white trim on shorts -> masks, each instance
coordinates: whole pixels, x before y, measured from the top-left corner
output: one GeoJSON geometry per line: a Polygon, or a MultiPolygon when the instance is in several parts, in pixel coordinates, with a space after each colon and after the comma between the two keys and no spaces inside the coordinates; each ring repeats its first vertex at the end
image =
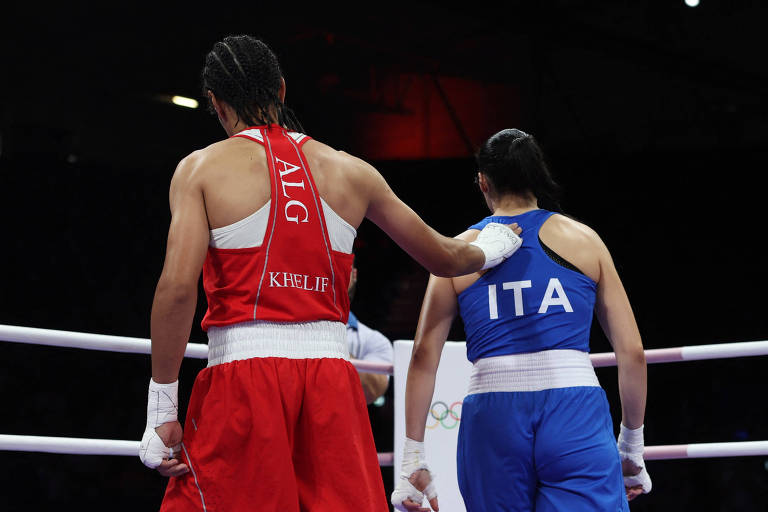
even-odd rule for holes
{"type": "Polygon", "coordinates": [[[203,493],[198,481],[197,475],[195,471],[190,457],[186,447],[182,442],[181,446],[186,456],[188,465],[193,476],[195,484],[198,490],[200,495],[202,508],[203,512],[207,512],[207,510],[203,493]]]}
{"type": "Polygon", "coordinates": [[[490,392],[524,392],[569,387],[598,387],[600,386],[587,352],[576,350],[548,350],[539,352],[506,355],[479,359],[474,363],[467,394],[474,394],[490,392]]]}
{"type": "Polygon", "coordinates": [[[333,321],[321,321],[294,323],[263,321],[257,320],[220,327],[210,327],[208,331],[208,367],[230,362],[258,357],[278,357],[294,359],[321,358],[334,358],[349,359],[346,328],[344,323],[333,321]]]}

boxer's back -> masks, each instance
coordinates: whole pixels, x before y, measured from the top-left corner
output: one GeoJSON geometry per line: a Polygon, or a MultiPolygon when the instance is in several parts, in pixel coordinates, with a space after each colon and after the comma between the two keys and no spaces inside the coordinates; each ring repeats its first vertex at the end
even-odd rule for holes
{"type": "MultiPolygon", "coordinates": [[[[197,159],[197,169],[205,200],[206,211],[210,229],[228,226],[256,212],[270,200],[270,182],[265,149],[262,145],[241,137],[234,137],[214,144],[194,153],[189,157],[197,159]]],[[[309,140],[301,148],[308,163],[319,194],[337,214],[356,229],[365,215],[368,205],[368,190],[370,186],[365,168],[366,164],[359,159],[314,140],[309,140]]]]}

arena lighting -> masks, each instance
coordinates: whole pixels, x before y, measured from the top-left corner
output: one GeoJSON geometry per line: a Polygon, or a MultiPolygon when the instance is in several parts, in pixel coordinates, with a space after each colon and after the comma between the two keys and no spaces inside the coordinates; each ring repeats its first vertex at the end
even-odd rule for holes
{"type": "Polygon", "coordinates": [[[685,4],[690,7],[697,7],[699,4],[699,0],[685,0],[685,4]]]}
{"type": "Polygon", "coordinates": [[[184,107],[194,109],[198,108],[198,101],[194,99],[186,97],[180,96],[172,96],[171,101],[173,104],[184,107]]]}

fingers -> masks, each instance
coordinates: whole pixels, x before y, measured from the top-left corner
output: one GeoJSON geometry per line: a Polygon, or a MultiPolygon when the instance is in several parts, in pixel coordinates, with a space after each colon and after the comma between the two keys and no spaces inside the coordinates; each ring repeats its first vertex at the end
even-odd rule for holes
{"type": "Polygon", "coordinates": [[[510,229],[518,235],[520,235],[522,231],[522,229],[517,223],[513,223],[509,225],[508,225],[510,229]]]}
{"type": "Polygon", "coordinates": [[[643,490],[642,486],[634,486],[632,487],[625,487],[625,489],[628,501],[630,501],[634,499],[641,494],[643,490]]]}
{"type": "Polygon", "coordinates": [[[402,504],[408,512],[430,512],[430,508],[422,507],[421,505],[416,503],[409,499],[405,499],[402,504]]]}
{"type": "Polygon", "coordinates": [[[410,511],[425,512],[431,512],[431,510],[438,512],[439,510],[437,497],[430,499],[429,502],[431,508],[423,507],[410,499],[404,500],[402,504],[406,510],[410,511]]]}
{"type": "Polygon", "coordinates": [[[163,476],[168,477],[176,477],[185,474],[189,471],[189,467],[177,459],[170,459],[168,460],[164,460],[157,468],[158,472],[163,476]]]}
{"type": "Polygon", "coordinates": [[[423,494],[410,483],[409,480],[401,477],[391,497],[391,502],[397,510],[402,511],[414,510],[417,511],[422,511],[421,504],[423,500],[423,494]]]}
{"type": "Polygon", "coordinates": [[[652,489],[652,481],[646,469],[633,463],[624,465],[623,464],[624,480],[625,489],[633,489],[640,488],[643,494],[649,493],[652,489]],[[639,467],[641,469],[637,474],[631,474],[639,467]]]}

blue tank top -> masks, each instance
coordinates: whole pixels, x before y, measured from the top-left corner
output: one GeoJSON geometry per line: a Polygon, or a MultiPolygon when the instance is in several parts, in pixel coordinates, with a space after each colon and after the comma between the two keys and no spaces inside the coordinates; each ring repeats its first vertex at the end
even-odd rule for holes
{"type": "Polygon", "coordinates": [[[517,222],[522,229],[523,244],[510,258],[487,272],[458,296],[459,311],[464,323],[467,340],[467,357],[471,362],[487,357],[556,349],[573,349],[588,352],[590,331],[596,294],[596,283],[585,275],[562,266],[551,259],[544,251],[539,241],[539,229],[554,212],[538,209],[514,216],[489,216],[468,229],[481,229],[490,222],[508,224],[517,222]]]}

